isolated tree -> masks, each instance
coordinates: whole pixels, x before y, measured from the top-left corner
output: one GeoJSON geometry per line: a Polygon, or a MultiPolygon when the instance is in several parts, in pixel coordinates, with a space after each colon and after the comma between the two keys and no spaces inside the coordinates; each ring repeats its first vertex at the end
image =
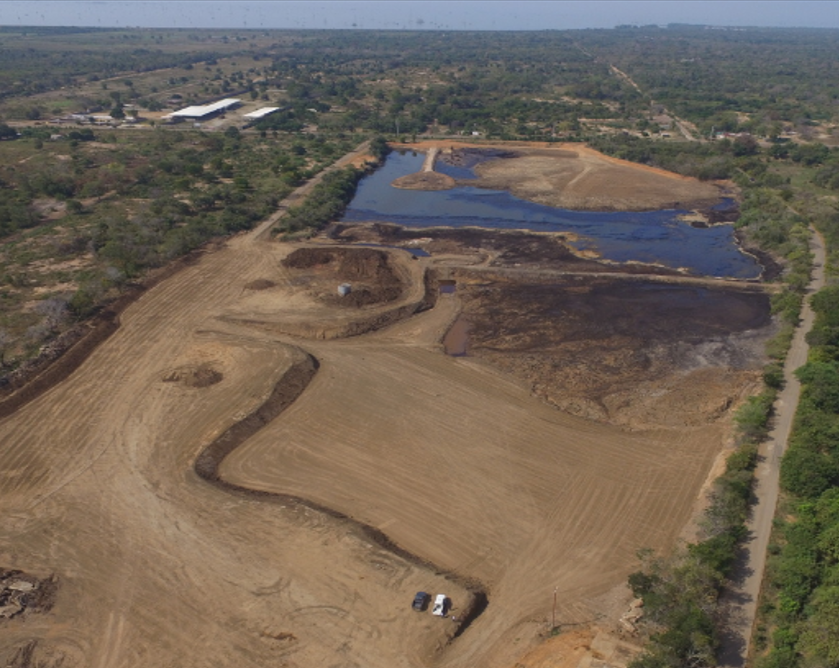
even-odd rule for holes
{"type": "Polygon", "coordinates": [[[45,317],[43,323],[49,333],[56,333],[69,316],[68,305],[68,301],[61,297],[51,297],[40,302],[35,306],[34,310],[45,317]]]}

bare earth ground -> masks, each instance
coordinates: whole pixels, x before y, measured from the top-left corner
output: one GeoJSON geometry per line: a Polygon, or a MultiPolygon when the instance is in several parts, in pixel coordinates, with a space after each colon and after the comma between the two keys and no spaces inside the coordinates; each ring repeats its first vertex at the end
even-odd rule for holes
{"type": "Polygon", "coordinates": [[[613,638],[604,640],[593,624],[613,629],[628,600],[624,586],[638,547],[670,548],[690,519],[699,493],[726,439],[728,411],[753,381],[760,361],[754,344],[770,332],[765,295],[733,286],[711,290],[699,280],[700,300],[683,295],[685,277],[639,277],[637,267],[616,270],[572,255],[559,238],[428,231],[397,243],[431,250],[432,257],[416,259],[400,250],[342,249],[339,243],[363,238],[392,243],[396,234],[388,225],[340,228],[307,249],[260,240],[264,230],[241,236],[150,290],[122,315],[122,326],[71,376],[0,423],[0,566],[58,582],[52,608],[33,606],[0,623],[0,664],[16,666],[309,666],[577,667],[596,660],[624,666],[628,650],[613,638]],[[309,385],[278,418],[262,420],[260,410],[309,355],[319,363],[309,385]],[[240,424],[253,430],[220,465],[221,485],[202,479],[192,467],[207,446],[224,440],[240,424]],[[456,621],[410,611],[409,603],[417,590],[448,594],[456,621]],[[637,303],[641,318],[623,317],[611,331],[600,330],[637,281],[655,300],[637,303]],[[447,357],[440,341],[463,312],[470,320],[468,356],[447,357]],[[547,290],[563,296],[552,308],[578,314],[573,324],[556,328],[557,312],[530,313],[547,290]],[[533,649],[550,634],[553,591],[557,590],[556,623],[573,632],[548,641],[557,652],[533,649]],[[551,271],[585,273],[585,282],[571,289],[551,271]],[[555,409],[577,396],[590,420],[555,409]],[[681,392],[691,386],[700,405],[685,413],[681,392]],[[351,299],[337,297],[337,284],[352,282],[351,299]],[[703,321],[703,328],[681,331],[675,323],[703,321]],[[441,281],[456,292],[437,293],[441,281]],[[597,356],[615,350],[612,362],[597,356]],[[464,627],[470,608],[477,617],[464,627]]]}
{"type": "MultiPolygon", "coordinates": [[[[395,146],[418,151],[441,151],[438,159],[461,165],[477,152],[495,149],[504,152],[503,157],[481,162],[476,166],[477,180],[469,183],[478,187],[506,190],[523,199],[546,205],[577,210],[617,211],[680,208],[692,209],[705,207],[718,201],[722,192],[719,186],[662,170],[610,157],[577,143],[512,142],[500,144],[486,143],[477,144],[438,140],[431,140],[395,146]]],[[[405,188],[437,190],[453,187],[457,181],[441,174],[435,179],[427,171],[397,179],[394,185],[405,188]]]]}

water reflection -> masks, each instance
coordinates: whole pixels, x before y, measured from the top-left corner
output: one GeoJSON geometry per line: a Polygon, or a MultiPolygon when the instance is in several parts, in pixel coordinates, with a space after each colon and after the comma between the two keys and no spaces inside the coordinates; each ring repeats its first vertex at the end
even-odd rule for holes
{"type": "MultiPolygon", "coordinates": [[[[554,232],[567,231],[581,236],[575,245],[579,249],[595,249],[603,258],[620,262],[633,261],[657,263],[674,268],[685,268],[695,273],[720,277],[757,278],[762,269],[755,258],[741,252],[735,242],[732,225],[723,225],[697,229],[677,218],[686,211],[672,210],[644,212],[578,212],[536,204],[517,198],[506,192],[465,186],[446,191],[433,192],[397,189],[390,185],[394,179],[421,170],[424,154],[401,154],[393,152],[380,169],[363,179],[343,218],[344,222],[386,221],[416,228],[439,226],[460,227],[469,226],[554,232]]],[[[445,168],[445,172],[459,171],[465,168],[445,168]]]]}

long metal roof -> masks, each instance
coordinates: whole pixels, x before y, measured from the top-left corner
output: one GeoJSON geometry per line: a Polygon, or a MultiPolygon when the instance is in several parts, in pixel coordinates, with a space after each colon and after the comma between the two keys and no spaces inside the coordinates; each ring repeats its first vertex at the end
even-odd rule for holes
{"type": "Polygon", "coordinates": [[[227,98],[208,105],[198,106],[192,106],[179,110],[173,112],[167,115],[167,117],[188,117],[199,118],[223,109],[225,109],[240,103],[240,99],[227,98]]]}

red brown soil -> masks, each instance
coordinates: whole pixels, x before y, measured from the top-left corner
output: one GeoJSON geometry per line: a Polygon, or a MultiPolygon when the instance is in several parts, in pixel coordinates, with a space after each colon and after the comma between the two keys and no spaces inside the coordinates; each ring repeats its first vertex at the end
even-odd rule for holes
{"type": "Polygon", "coordinates": [[[12,414],[17,410],[65,379],[82,364],[93,351],[119,328],[121,313],[138,299],[148,290],[194,263],[206,252],[211,252],[219,247],[219,242],[211,242],[160,269],[152,272],[140,283],[130,284],[122,295],[110,303],[89,321],[72,328],[47,346],[38,357],[29,361],[1,380],[0,387],[0,419],[12,414]]]}

